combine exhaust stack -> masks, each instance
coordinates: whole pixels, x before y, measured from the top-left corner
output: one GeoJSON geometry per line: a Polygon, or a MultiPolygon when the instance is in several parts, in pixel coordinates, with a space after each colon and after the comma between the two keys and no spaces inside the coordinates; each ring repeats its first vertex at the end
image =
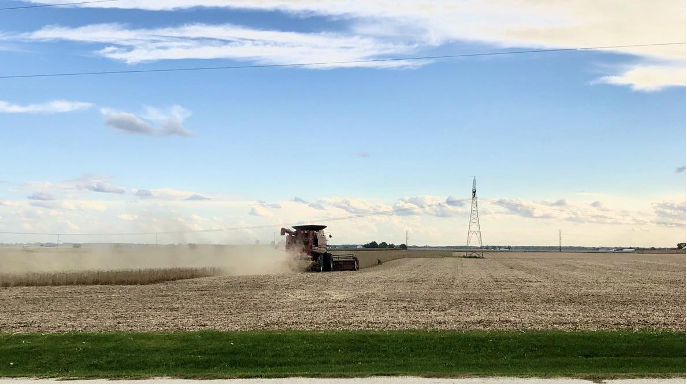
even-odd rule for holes
{"type": "Polygon", "coordinates": [[[327,237],[323,230],[327,227],[323,225],[302,225],[300,226],[293,226],[294,230],[283,228],[281,230],[281,236],[286,235],[286,250],[291,252],[298,258],[310,260],[310,270],[319,272],[328,271],[359,270],[359,259],[352,254],[333,254],[328,252],[327,245],[327,237]]]}

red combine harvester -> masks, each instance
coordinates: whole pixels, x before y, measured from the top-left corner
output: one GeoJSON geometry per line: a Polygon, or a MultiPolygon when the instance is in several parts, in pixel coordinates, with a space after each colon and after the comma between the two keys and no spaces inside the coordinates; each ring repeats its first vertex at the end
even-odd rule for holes
{"type": "Polygon", "coordinates": [[[319,272],[326,271],[359,270],[359,259],[352,254],[343,254],[335,255],[328,252],[327,247],[327,237],[323,230],[327,227],[323,225],[302,225],[298,226],[293,226],[294,230],[283,228],[281,230],[281,235],[287,235],[285,245],[286,250],[294,253],[297,257],[311,261],[311,270],[319,272]]]}

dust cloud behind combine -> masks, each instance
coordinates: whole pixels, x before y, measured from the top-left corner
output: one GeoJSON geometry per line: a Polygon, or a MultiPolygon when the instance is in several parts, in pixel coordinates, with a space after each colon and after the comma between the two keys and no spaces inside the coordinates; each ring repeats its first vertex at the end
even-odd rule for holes
{"type": "MultiPolygon", "coordinates": [[[[15,286],[10,281],[20,281],[30,285],[30,280],[25,277],[30,275],[45,282],[50,273],[57,275],[80,273],[81,281],[99,283],[83,276],[106,272],[126,272],[130,275],[134,273],[157,276],[158,283],[160,275],[164,273],[175,279],[183,279],[178,272],[185,271],[189,273],[189,278],[206,275],[211,271],[213,275],[234,275],[283,274],[302,270],[306,267],[283,250],[268,246],[242,246],[186,245],[171,246],[111,245],[76,248],[24,248],[6,247],[0,248],[0,285],[15,286]]],[[[66,279],[60,278],[54,282],[62,282],[66,279]]],[[[139,279],[138,283],[146,283],[139,279]]]]}

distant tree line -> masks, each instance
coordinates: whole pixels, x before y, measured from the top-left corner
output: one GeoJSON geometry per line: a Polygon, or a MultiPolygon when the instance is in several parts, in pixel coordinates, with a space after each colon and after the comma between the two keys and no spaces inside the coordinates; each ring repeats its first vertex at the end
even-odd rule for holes
{"type": "Polygon", "coordinates": [[[407,245],[403,244],[401,244],[397,246],[396,245],[392,243],[388,243],[384,242],[378,243],[375,240],[371,242],[363,245],[363,248],[370,248],[375,249],[379,248],[386,249],[394,249],[398,248],[399,249],[405,250],[407,249],[407,245]]]}

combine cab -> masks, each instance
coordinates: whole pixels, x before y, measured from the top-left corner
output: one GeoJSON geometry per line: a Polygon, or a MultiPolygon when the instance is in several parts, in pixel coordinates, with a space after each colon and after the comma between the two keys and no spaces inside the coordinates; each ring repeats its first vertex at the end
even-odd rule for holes
{"type": "Polygon", "coordinates": [[[328,252],[327,245],[327,237],[323,230],[327,227],[323,225],[302,225],[300,226],[293,226],[293,230],[285,228],[281,228],[281,236],[286,235],[285,249],[291,252],[299,258],[305,259],[311,261],[311,270],[319,272],[326,271],[359,270],[359,259],[352,254],[333,254],[328,252]]]}

